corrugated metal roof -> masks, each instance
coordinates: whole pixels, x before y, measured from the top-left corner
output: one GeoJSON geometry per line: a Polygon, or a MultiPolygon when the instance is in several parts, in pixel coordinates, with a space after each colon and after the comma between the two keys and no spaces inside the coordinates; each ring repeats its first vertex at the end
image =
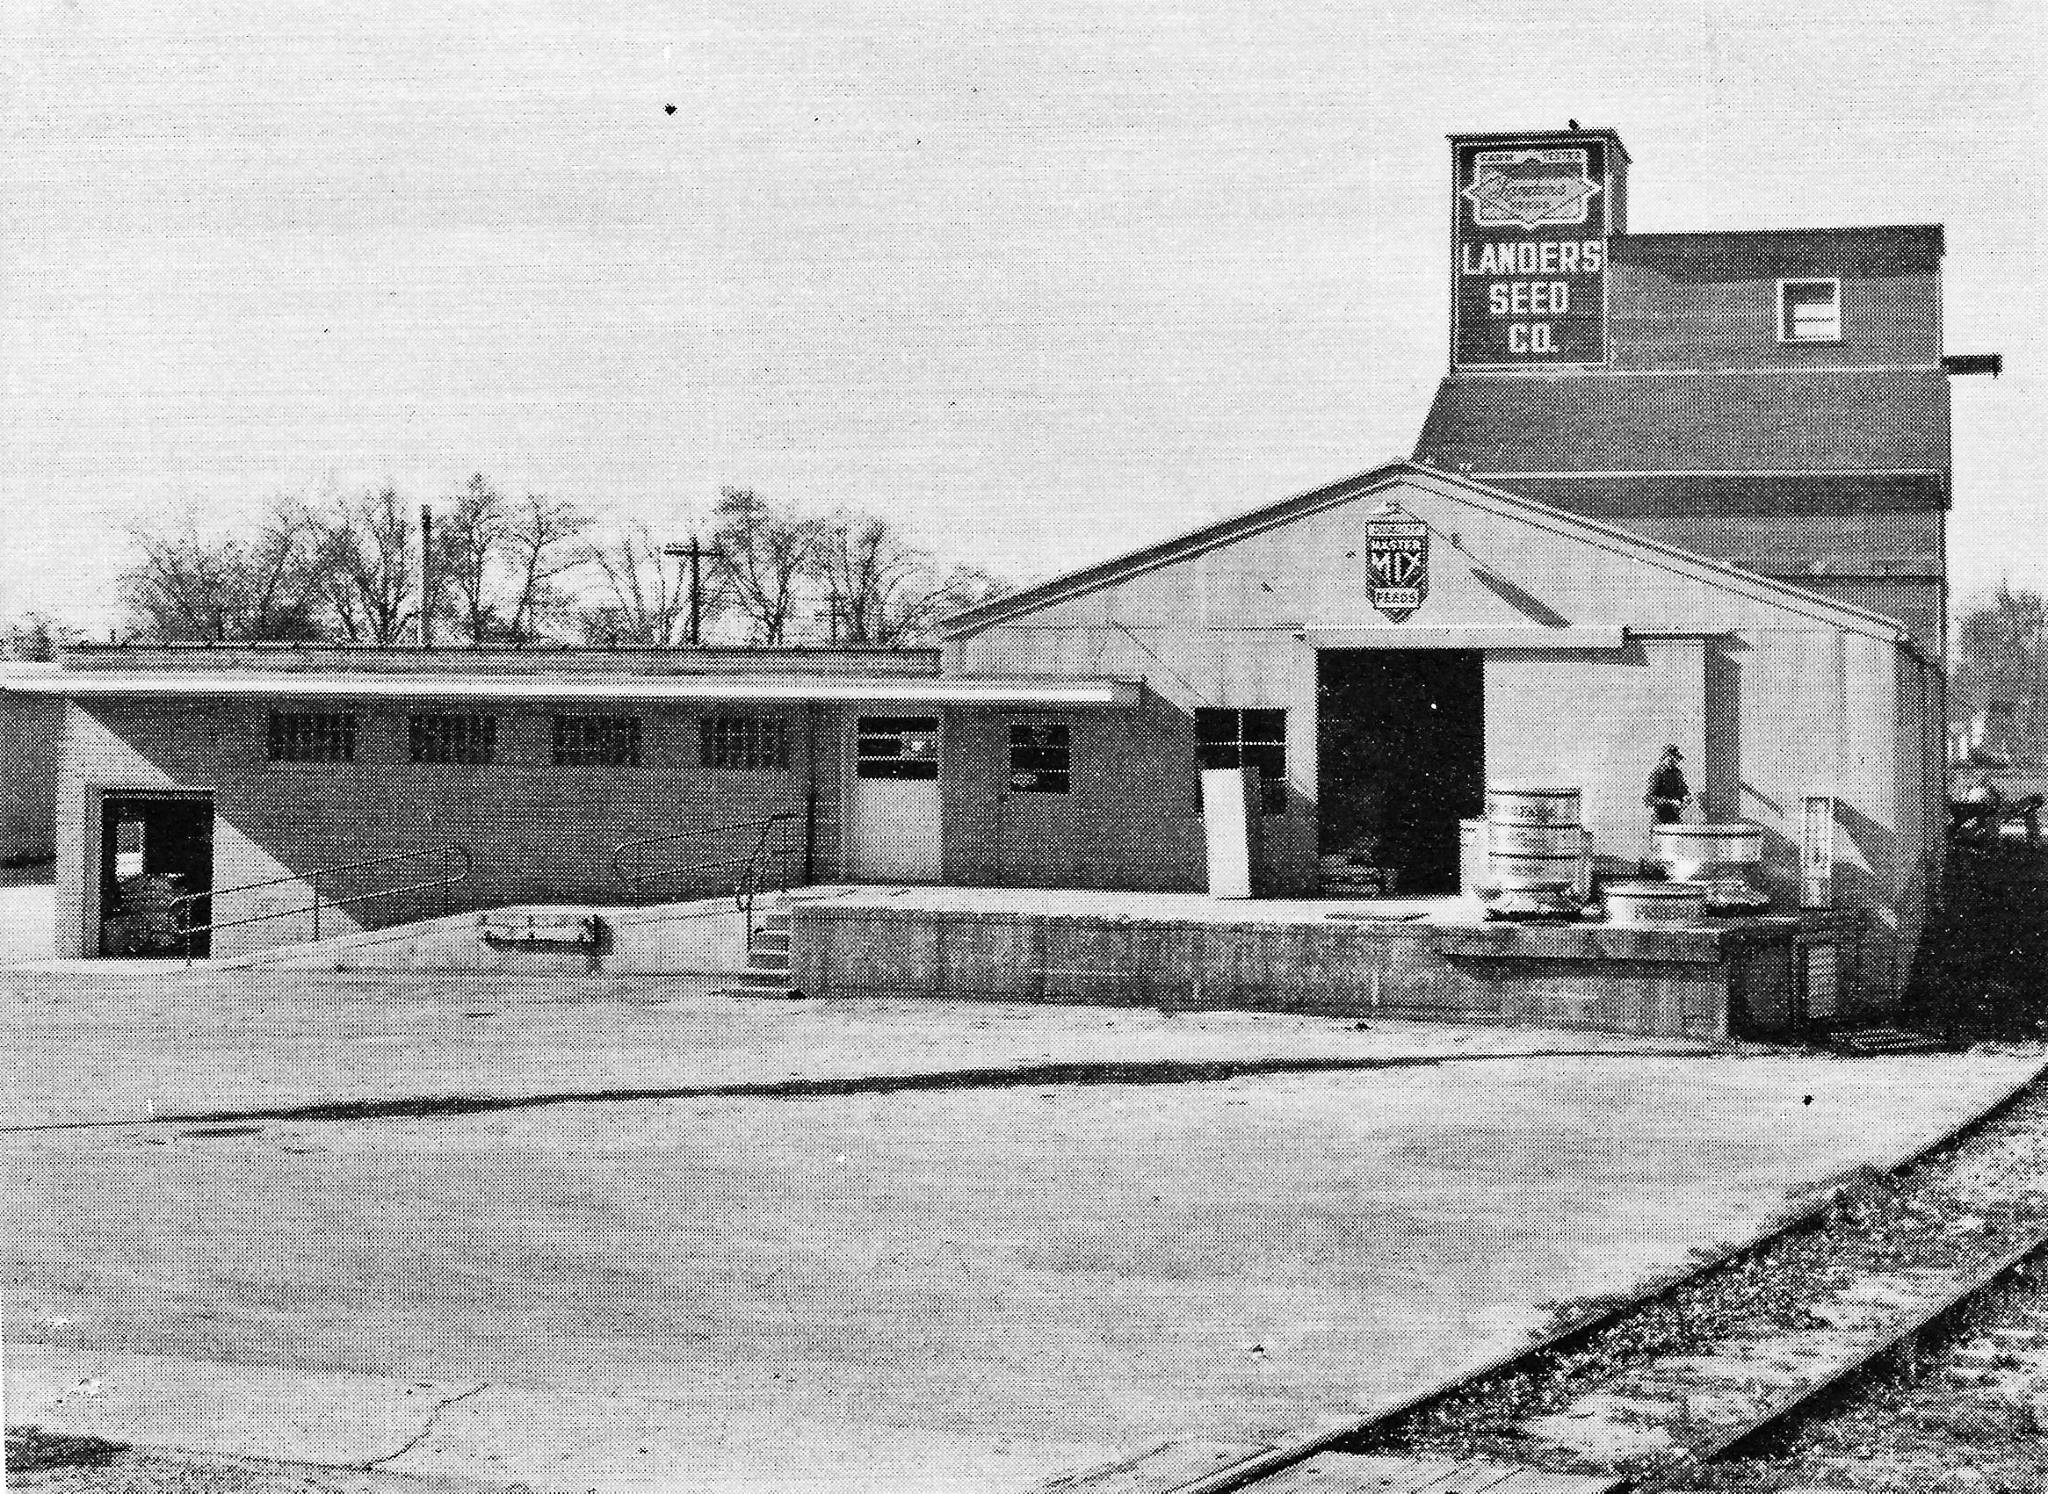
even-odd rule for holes
{"type": "Polygon", "coordinates": [[[1683,473],[1687,474],[1942,473],[1949,467],[1947,377],[1938,367],[1676,373],[1654,377],[1595,373],[1568,376],[1472,375],[1448,377],[1441,383],[1416,448],[1416,459],[1483,478],[1525,473],[1683,473]]]}
{"type": "Polygon", "coordinates": [[[96,670],[77,673],[60,671],[0,681],[0,692],[90,698],[213,698],[228,697],[572,703],[803,702],[1049,706],[1131,706],[1141,690],[1137,681],[1097,678],[853,676],[598,676],[396,675],[254,671],[193,672],[96,670]]]}

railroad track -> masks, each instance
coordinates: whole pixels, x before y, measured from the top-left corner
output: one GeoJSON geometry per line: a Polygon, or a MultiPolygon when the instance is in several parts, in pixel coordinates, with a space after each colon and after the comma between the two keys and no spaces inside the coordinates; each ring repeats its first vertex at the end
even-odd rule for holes
{"type": "Polygon", "coordinates": [[[1758,1438],[1742,1452],[1701,1470],[1694,1487],[1707,1491],[1800,1488],[1852,1494],[1945,1494],[1964,1485],[1987,1491],[2043,1489],[2048,1460],[2048,1267],[2035,1267],[1977,1296],[1938,1333],[1923,1337],[1917,1353],[1900,1357],[1887,1374],[1872,1374],[1758,1438]]]}
{"type": "MultiPolygon", "coordinates": [[[[1828,1438],[1834,1413],[1871,1386],[1894,1386],[1932,1356],[1960,1356],[1914,1381],[1925,1421],[1936,1423],[1971,1374],[2010,1372],[2020,1378],[1960,1390],[1986,1416],[1994,1399],[2016,1437],[2048,1422],[2048,1310],[2032,1276],[2048,1269],[2048,1077],[2038,1077],[1960,1129],[1887,1173],[1867,1172],[1777,1230],[1676,1280],[1609,1307],[1473,1374],[1357,1424],[1307,1440],[1187,1440],[1045,1486],[1045,1494],[1610,1494],[1727,1488],[1735,1470],[1763,1459],[1826,1465],[1825,1456],[1799,1452],[1799,1437],[1828,1438]]],[[[2048,1436],[2023,1452],[2048,1469],[2048,1436]]]]}

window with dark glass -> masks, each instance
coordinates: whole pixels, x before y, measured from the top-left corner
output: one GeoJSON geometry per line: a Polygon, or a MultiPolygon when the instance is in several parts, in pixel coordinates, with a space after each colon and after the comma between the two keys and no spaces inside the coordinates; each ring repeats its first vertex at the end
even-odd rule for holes
{"type": "Polygon", "coordinates": [[[553,724],[553,761],[558,766],[639,766],[642,762],[641,720],[637,717],[598,715],[556,715],[553,724]]]}
{"type": "Polygon", "coordinates": [[[1009,754],[1009,787],[1012,792],[1068,793],[1070,788],[1071,742],[1069,725],[1063,722],[1011,723],[1009,754]]]}
{"type": "Polygon", "coordinates": [[[1202,708],[1195,711],[1198,763],[1202,769],[1252,766],[1259,772],[1261,811],[1268,815],[1283,813],[1286,807],[1286,711],[1279,709],[1255,709],[1245,710],[1202,708]]]}
{"type": "Polygon", "coordinates": [[[856,774],[862,778],[887,778],[911,780],[931,780],[939,777],[939,723],[937,717],[862,717],[858,723],[856,774]]]}
{"type": "Polygon", "coordinates": [[[495,762],[496,720],[492,715],[427,713],[411,715],[407,724],[411,762],[483,765],[495,762]]]}
{"type": "Polygon", "coordinates": [[[707,717],[701,721],[701,762],[705,767],[751,771],[786,771],[789,764],[787,724],[781,717],[707,717]]]}
{"type": "Polygon", "coordinates": [[[270,760],[282,762],[353,762],[357,756],[358,717],[352,712],[298,712],[272,711],[269,720],[268,752],[270,760]]]}

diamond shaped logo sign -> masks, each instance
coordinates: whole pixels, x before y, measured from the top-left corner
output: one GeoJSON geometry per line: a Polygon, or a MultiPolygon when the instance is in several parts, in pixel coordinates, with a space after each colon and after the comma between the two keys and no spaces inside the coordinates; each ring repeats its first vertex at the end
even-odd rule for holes
{"type": "Polygon", "coordinates": [[[1581,225],[1588,222],[1590,203],[1601,187],[1590,175],[1587,150],[1574,148],[1480,151],[1473,159],[1473,180],[1460,193],[1470,204],[1476,227],[1536,229],[1540,227],[1581,225]]]}
{"type": "Polygon", "coordinates": [[[1429,533],[1426,524],[1402,510],[1397,504],[1387,503],[1367,518],[1367,551],[1372,606],[1395,623],[1402,622],[1422,605],[1428,594],[1428,565],[1429,533]]]}

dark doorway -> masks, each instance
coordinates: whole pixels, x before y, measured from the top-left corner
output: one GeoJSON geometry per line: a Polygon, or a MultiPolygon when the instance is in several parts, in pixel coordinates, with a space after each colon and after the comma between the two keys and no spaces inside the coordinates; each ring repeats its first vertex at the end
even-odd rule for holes
{"type": "Polygon", "coordinates": [[[1483,660],[1480,652],[1460,650],[1325,650],[1318,653],[1319,755],[1319,849],[1324,859],[1325,885],[1378,886],[1396,896],[1454,894],[1459,884],[1459,820],[1482,812],[1484,791],[1483,660]]]}
{"type": "MultiPolygon", "coordinates": [[[[188,924],[203,929],[210,921],[213,844],[213,803],[210,795],[108,794],[102,801],[100,886],[100,954],[115,957],[181,956],[187,951],[182,931],[188,924]]],[[[201,957],[210,953],[210,936],[204,931],[192,935],[191,954],[201,957]]]]}

